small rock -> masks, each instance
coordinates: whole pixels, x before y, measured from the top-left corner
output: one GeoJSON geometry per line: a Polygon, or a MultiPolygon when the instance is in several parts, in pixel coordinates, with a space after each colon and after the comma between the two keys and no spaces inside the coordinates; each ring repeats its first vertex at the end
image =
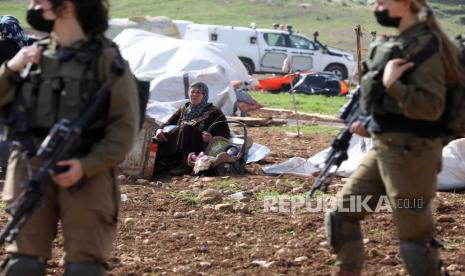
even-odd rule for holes
{"type": "Polygon", "coordinates": [[[370,240],[366,238],[364,239],[363,240],[363,244],[366,244],[370,242],[370,240]]]}
{"type": "Polygon", "coordinates": [[[221,202],[222,200],[223,194],[217,190],[213,189],[210,188],[210,189],[205,190],[199,194],[199,197],[202,203],[208,203],[217,202],[221,202]]]}
{"type": "Polygon", "coordinates": [[[123,181],[127,179],[128,178],[124,175],[119,175],[117,178],[118,180],[123,181]]]}
{"type": "Polygon", "coordinates": [[[149,239],[145,239],[144,241],[143,239],[143,244],[149,244],[149,239]]]}
{"type": "Polygon", "coordinates": [[[257,266],[261,267],[268,268],[274,263],[273,261],[269,262],[268,262],[264,260],[255,260],[251,262],[252,267],[253,266],[257,266]]]}
{"type": "Polygon", "coordinates": [[[196,238],[194,234],[190,233],[192,234],[189,234],[188,238],[191,239],[195,239],[196,238]]]}
{"type": "Polygon", "coordinates": [[[124,222],[125,225],[133,224],[135,222],[135,218],[131,218],[129,217],[125,219],[124,222]]]}
{"type": "Polygon", "coordinates": [[[290,258],[291,256],[291,251],[287,248],[281,248],[275,253],[274,257],[279,260],[285,260],[290,258]]]}
{"type": "Polygon", "coordinates": [[[446,215],[442,215],[437,218],[437,222],[441,222],[450,223],[455,222],[455,220],[452,216],[446,215]]]}
{"type": "Polygon", "coordinates": [[[240,202],[240,203],[235,206],[234,205],[234,210],[237,212],[246,214],[250,213],[250,211],[247,205],[248,204],[246,204],[242,202],[240,202]]]}
{"type": "Polygon", "coordinates": [[[226,234],[226,237],[231,238],[235,237],[239,237],[241,235],[238,233],[232,232],[228,232],[230,233],[226,234]]]}
{"type": "Polygon", "coordinates": [[[380,264],[387,265],[396,265],[396,261],[391,257],[392,256],[386,255],[384,259],[379,262],[380,264]]]}
{"type": "Polygon", "coordinates": [[[128,200],[128,196],[125,194],[121,194],[120,199],[121,197],[121,202],[126,202],[128,200]]]}
{"type": "Polygon", "coordinates": [[[198,264],[202,267],[211,267],[211,263],[209,262],[203,261],[198,264]]]}
{"type": "Polygon", "coordinates": [[[233,211],[233,205],[228,203],[224,203],[222,204],[218,204],[214,206],[215,210],[224,211],[233,211]]]}
{"type": "Polygon", "coordinates": [[[448,266],[447,267],[447,271],[452,272],[458,271],[460,270],[460,266],[456,264],[452,264],[448,266]]]}
{"type": "Polygon", "coordinates": [[[185,213],[187,214],[185,215],[189,216],[193,215],[196,211],[195,210],[191,210],[185,213]]]}
{"type": "Polygon", "coordinates": [[[174,218],[182,218],[186,216],[186,213],[180,212],[175,212],[173,215],[174,218]]]}
{"type": "Polygon", "coordinates": [[[296,258],[295,257],[294,262],[302,262],[308,260],[308,257],[306,256],[301,256],[296,258]]]}
{"type": "Polygon", "coordinates": [[[137,179],[136,182],[137,184],[141,184],[146,185],[144,184],[149,184],[149,180],[145,179],[137,179]]]}

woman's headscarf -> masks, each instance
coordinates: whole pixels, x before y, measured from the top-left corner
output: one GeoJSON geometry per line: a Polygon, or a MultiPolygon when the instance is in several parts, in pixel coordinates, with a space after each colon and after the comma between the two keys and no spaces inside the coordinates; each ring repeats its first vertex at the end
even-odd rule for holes
{"type": "Polygon", "coordinates": [[[0,32],[3,39],[8,39],[12,40],[17,43],[19,47],[29,46],[28,45],[29,39],[28,37],[20,26],[19,21],[14,17],[10,15],[6,15],[4,16],[0,16],[0,32]]]}
{"type": "Polygon", "coordinates": [[[190,86],[190,90],[193,88],[197,88],[203,95],[202,101],[199,105],[195,106],[191,103],[189,102],[185,112],[184,111],[183,120],[188,121],[198,117],[202,115],[204,109],[208,104],[208,99],[209,95],[208,86],[204,83],[199,81],[194,83],[190,86]]]}

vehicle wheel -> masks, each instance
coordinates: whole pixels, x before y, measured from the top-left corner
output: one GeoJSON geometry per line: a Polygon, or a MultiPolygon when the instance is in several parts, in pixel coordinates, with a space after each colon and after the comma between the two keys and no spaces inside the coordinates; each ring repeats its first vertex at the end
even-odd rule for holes
{"type": "Polygon", "coordinates": [[[254,67],[252,63],[251,62],[251,61],[243,59],[240,59],[247,71],[249,75],[252,75],[254,72],[254,67]]]}
{"type": "Polygon", "coordinates": [[[324,71],[326,71],[334,73],[339,79],[343,80],[348,78],[348,75],[347,70],[344,65],[338,64],[331,64],[325,68],[324,71]]]}

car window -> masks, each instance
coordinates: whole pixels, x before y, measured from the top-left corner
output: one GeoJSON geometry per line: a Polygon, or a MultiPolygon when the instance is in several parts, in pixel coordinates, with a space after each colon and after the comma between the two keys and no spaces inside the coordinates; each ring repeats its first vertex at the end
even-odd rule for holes
{"type": "Polygon", "coordinates": [[[291,47],[294,48],[302,49],[315,50],[316,48],[314,44],[314,43],[307,39],[306,38],[294,35],[290,35],[291,47]]]}
{"type": "Polygon", "coordinates": [[[282,47],[286,47],[286,43],[285,36],[281,34],[277,33],[264,33],[263,35],[264,39],[269,46],[275,46],[282,47]]]}

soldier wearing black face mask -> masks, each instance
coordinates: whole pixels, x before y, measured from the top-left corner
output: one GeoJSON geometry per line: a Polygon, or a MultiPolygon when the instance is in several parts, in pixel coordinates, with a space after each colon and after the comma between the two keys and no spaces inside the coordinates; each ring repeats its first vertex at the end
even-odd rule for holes
{"type": "Polygon", "coordinates": [[[386,196],[392,208],[393,218],[400,241],[400,256],[409,275],[442,275],[438,249],[441,245],[434,239],[435,231],[431,208],[431,202],[436,192],[436,175],[441,170],[443,129],[441,119],[446,106],[447,85],[462,81],[459,69],[458,51],[453,44],[441,30],[426,0],[377,0],[373,10],[379,24],[397,29],[397,36],[381,37],[372,44],[367,59],[364,64],[364,71],[361,83],[361,107],[365,114],[364,120],[355,122],[351,127],[352,132],[361,136],[372,137],[374,146],[337,196],[338,206],[346,208],[328,212],[325,217],[325,223],[328,240],[336,255],[337,275],[360,275],[364,261],[363,244],[360,222],[371,211],[375,211],[382,197],[386,196]],[[357,198],[366,203],[369,208],[349,208],[357,205],[357,198]]]}
{"type": "Polygon", "coordinates": [[[51,173],[40,207],[35,209],[12,243],[5,247],[9,259],[4,269],[4,275],[45,275],[47,260],[51,258],[52,241],[56,238],[58,222],[61,223],[64,241],[65,276],[105,275],[106,262],[109,257],[116,232],[120,196],[115,174],[115,166],[123,160],[133,144],[139,127],[139,99],[134,80],[127,63],[122,60],[115,46],[102,35],[108,25],[107,1],[103,0],[33,0],[27,13],[27,19],[30,25],[38,30],[53,33],[49,38],[39,41],[35,45],[22,48],[20,52],[0,67],[0,112],[10,103],[18,104],[16,115],[12,129],[12,138],[22,143],[22,147],[16,148],[12,152],[2,195],[4,201],[9,203],[16,199],[24,188],[22,184],[43,165],[44,160],[36,154],[38,146],[56,123],[64,119],[75,122],[81,117],[83,112],[96,98],[97,91],[105,84],[109,94],[82,130],[77,147],[66,160],[59,161],[56,165],[64,168],[64,172],[51,173]]]}

